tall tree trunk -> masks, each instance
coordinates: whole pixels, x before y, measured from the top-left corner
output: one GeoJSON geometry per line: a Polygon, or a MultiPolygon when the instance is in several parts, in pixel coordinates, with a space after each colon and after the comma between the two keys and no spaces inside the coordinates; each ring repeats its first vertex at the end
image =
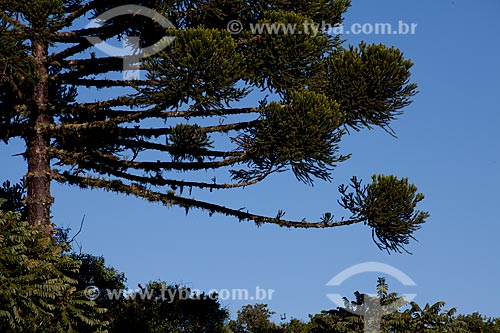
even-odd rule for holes
{"type": "Polygon", "coordinates": [[[32,52],[37,68],[37,80],[34,91],[32,108],[29,121],[32,129],[32,133],[27,140],[27,152],[28,172],[26,176],[27,188],[27,193],[28,219],[29,223],[35,226],[41,226],[43,232],[48,235],[53,235],[53,230],[50,220],[50,210],[53,200],[50,190],[51,172],[49,153],[50,139],[46,132],[45,126],[51,123],[51,119],[48,108],[49,101],[48,88],[48,71],[45,62],[48,52],[48,44],[32,41],[32,52]]]}

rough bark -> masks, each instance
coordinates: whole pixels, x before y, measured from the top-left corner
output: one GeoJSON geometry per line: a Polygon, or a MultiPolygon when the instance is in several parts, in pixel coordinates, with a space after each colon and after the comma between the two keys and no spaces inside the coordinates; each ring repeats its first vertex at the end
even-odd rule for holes
{"type": "Polygon", "coordinates": [[[30,118],[30,123],[32,132],[27,139],[27,152],[28,172],[26,176],[27,193],[28,219],[29,223],[35,226],[40,226],[45,234],[52,235],[53,231],[50,220],[50,211],[53,200],[50,189],[51,175],[50,159],[49,157],[50,139],[46,132],[46,127],[51,123],[51,119],[48,113],[49,95],[48,88],[48,71],[45,62],[48,52],[48,48],[45,43],[33,42],[32,45],[33,58],[37,67],[37,76],[32,100],[34,113],[33,111],[30,118]]]}

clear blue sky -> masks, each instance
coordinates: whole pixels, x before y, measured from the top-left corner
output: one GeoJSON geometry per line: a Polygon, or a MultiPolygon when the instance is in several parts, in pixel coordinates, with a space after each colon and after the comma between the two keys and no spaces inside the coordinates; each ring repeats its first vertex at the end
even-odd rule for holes
{"type": "MultiPolygon", "coordinates": [[[[85,230],[77,237],[85,252],[104,256],[109,264],[126,273],[129,287],[135,288],[138,282],[160,279],[202,290],[262,287],[276,290],[269,307],[278,313],[300,318],[335,306],[325,295],[329,293],[340,293],[351,298],[354,291],[373,292],[378,274],[369,273],[353,278],[338,288],[325,286],[328,280],[347,267],[367,261],[376,261],[392,265],[409,275],[416,283],[416,287],[406,287],[388,277],[390,289],[402,293],[416,293],[419,305],[444,300],[448,307],[457,307],[459,312],[468,313],[476,311],[489,316],[500,316],[500,268],[498,256],[500,252],[500,193],[500,113],[498,99],[500,4],[499,0],[467,1],[355,0],[346,17],[346,24],[387,22],[397,25],[399,20],[419,24],[414,36],[390,36],[370,35],[346,36],[354,45],[360,40],[397,46],[415,62],[412,79],[418,83],[420,92],[406,114],[392,125],[399,137],[395,139],[380,130],[359,132],[345,138],[342,147],[344,153],[353,152],[353,157],[336,169],[333,183],[318,183],[313,187],[298,183],[291,173],[278,175],[254,187],[239,191],[213,193],[209,197],[236,208],[244,206],[258,213],[274,215],[279,208],[285,210],[288,218],[316,218],[326,211],[337,211],[337,186],[355,175],[367,180],[374,172],[408,177],[427,196],[419,208],[430,211],[431,216],[409,248],[413,255],[380,252],[371,239],[370,229],[361,225],[329,230],[289,230],[271,226],[257,227],[249,222],[240,222],[216,215],[210,218],[204,212],[192,211],[186,216],[183,209],[166,207],[111,193],[84,191],[54,184],[53,193],[56,199],[53,210],[55,224],[77,229],[82,216],[86,215],[85,230]]],[[[10,156],[23,151],[23,146],[15,140],[11,146],[0,145],[1,178],[17,180],[25,173],[23,158],[10,156]]],[[[224,301],[233,313],[241,306],[250,302],[224,301]]]]}

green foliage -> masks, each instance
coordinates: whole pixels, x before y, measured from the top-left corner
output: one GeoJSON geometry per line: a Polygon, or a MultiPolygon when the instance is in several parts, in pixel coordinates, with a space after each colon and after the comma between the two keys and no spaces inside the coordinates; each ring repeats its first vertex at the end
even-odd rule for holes
{"type": "Polygon", "coordinates": [[[500,333],[500,317],[496,318],[488,318],[476,312],[468,315],[461,315],[463,314],[457,316],[457,320],[463,322],[467,327],[467,332],[482,333],[500,333]]]}
{"type": "Polygon", "coordinates": [[[429,215],[427,212],[415,210],[416,205],[424,198],[423,194],[417,192],[417,186],[408,183],[408,178],[399,179],[395,176],[373,175],[371,184],[362,186],[356,177],[352,177],[350,187],[354,192],[348,192],[349,186],[340,185],[339,190],[342,196],[340,202],[341,206],[350,211],[353,219],[359,219],[372,228],[372,237],[380,249],[391,250],[400,252],[413,236],[414,232],[419,229],[429,215]]]}
{"type": "Polygon", "coordinates": [[[19,13],[31,29],[40,31],[43,37],[47,38],[44,30],[61,19],[62,15],[64,12],[64,0],[34,0],[29,2],[25,1],[7,1],[1,0],[0,5],[5,12],[12,13],[19,13]]]}
{"type": "Polygon", "coordinates": [[[299,320],[294,318],[293,318],[288,322],[282,323],[280,329],[281,327],[281,332],[292,333],[308,333],[312,332],[309,327],[310,325],[299,320]]]}
{"type": "MultiPolygon", "coordinates": [[[[343,117],[336,103],[327,99],[326,96],[308,92],[292,92],[289,103],[285,105],[273,102],[262,110],[261,120],[255,129],[250,130],[250,135],[243,135],[236,140],[239,144],[252,158],[250,165],[255,168],[251,174],[261,174],[290,165],[297,178],[307,183],[313,183],[313,177],[327,180],[331,179],[329,171],[337,163],[346,159],[347,157],[338,155],[339,148],[338,144],[344,131],[340,127],[343,121],[343,117]]],[[[234,172],[237,179],[239,174],[234,172]]]]}
{"type": "MultiPolygon", "coordinates": [[[[125,285],[124,284],[126,280],[124,273],[118,271],[114,268],[106,266],[104,258],[87,254],[70,253],[71,258],[80,262],[81,262],[76,278],[78,282],[78,289],[83,290],[89,286],[93,286],[102,290],[111,289],[124,289],[125,285]]],[[[102,292],[101,297],[96,300],[99,301],[105,302],[108,300],[102,292]]]]}
{"type": "Polygon", "coordinates": [[[45,236],[26,222],[20,222],[19,215],[12,212],[0,211],[0,332],[78,332],[84,327],[90,332],[104,332],[106,323],[93,319],[105,310],[95,307],[94,303],[84,299],[82,292],[77,291],[76,287],[77,281],[70,277],[79,270],[80,262],[60,253],[66,249],[64,244],[55,244],[51,238],[45,236]]]}
{"type": "Polygon", "coordinates": [[[249,32],[242,34],[249,39],[249,43],[242,49],[247,59],[252,60],[247,64],[248,72],[244,79],[262,89],[268,89],[287,96],[292,90],[304,88],[314,82],[313,77],[322,70],[320,66],[320,58],[334,46],[338,44],[338,39],[332,39],[318,31],[316,36],[310,31],[306,31],[305,23],[314,22],[313,18],[305,16],[301,13],[277,11],[265,12],[263,19],[252,24],[272,25],[286,27],[287,25],[295,27],[295,32],[281,30],[275,31],[269,31],[264,29],[257,39],[249,32]]]}
{"type": "Polygon", "coordinates": [[[423,310],[418,304],[411,302],[410,308],[402,312],[397,312],[390,315],[385,321],[383,325],[385,331],[388,332],[394,331],[406,333],[415,332],[431,333],[434,332],[469,332],[465,323],[459,320],[454,317],[456,310],[453,308],[449,310],[441,310],[445,304],[444,302],[438,302],[432,305],[426,304],[423,310]]]}
{"type": "Polygon", "coordinates": [[[130,332],[157,333],[169,332],[176,333],[186,332],[199,333],[226,333],[224,324],[228,316],[227,311],[221,308],[216,295],[193,295],[189,288],[168,285],[164,282],[150,282],[144,287],[139,286],[141,290],[125,297],[120,303],[120,307],[115,312],[115,318],[113,318],[111,332],[122,333],[130,332]]]}
{"type": "Polygon", "coordinates": [[[8,181],[4,181],[0,189],[0,201],[2,201],[0,205],[0,211],[7,212],[12,212],[20,214],[20,220],[25,221],[27,217],[26,207],[23,202],[25,195],[25,189],[23,183],[12,184],[8,181]]]}
{"type": "Polygon", "coordinates": [[[192,160],[196,158],[200,160],[203,158],[199,155],[199,151],[203,151],[207,148],[211,147],[211,142],[207,134],[201,131],[199,126],[186,124],[177,124],[172,130],[169,141],[173,149],[179,152],[177,153],[172,152],[174,161],[180,161],[185,159],[192,160]]]}
{"type": "Polygon", "coordinates": [[[329,55],[324,61],[324,71],[320,74],[322,78],[317,86],[319,91],[329,96],[340,104],[340,108],[345,112],[347,125],[357,130],[366,127],[378,126],[388,130],[390,124],[397,116],[402,114],[402,109],[411,103],[411,97],[416,94],[416,84],[409,83],[410,69],[413,65],[411,61],[404,58],[402,52],[394,47],[390,48],[383,45],[368,45],[362,42],[357,49],[352,46],[348,49],[338,49],[329,55]]]}
{"type": "Polygon", "coordinates": [[[234,333],[252,333],[256,332],[263,333],[268,333],[279,332],[277,325],[276,325],[270,321],[270,317],[275,314],[268,309],[266,304],[257,304],[253,305],[245,305],[242,309],[238,311],[236,320],[229,323],[229,329],[234,333]]]}
{"type": "Polygon", "coordinates": [[[188,106],[188,110],[197,111],[209,114],[228,105],[230,102],[239,100],[247,94],[247,90],[235,87],[247,65],[247,59],[240,53],[236,51],[236,44],[227,29],[222,31],[199,28],[191,28],[183,30],[170,30],[166,33],[176,38],[169,47],[154,57],[145,58],[143,64],[148,76],[152,81],[149,85],[136,87],[140,93],[139,101],[143,100],[147,104],[155,103],[163,108],[188,106]]]}

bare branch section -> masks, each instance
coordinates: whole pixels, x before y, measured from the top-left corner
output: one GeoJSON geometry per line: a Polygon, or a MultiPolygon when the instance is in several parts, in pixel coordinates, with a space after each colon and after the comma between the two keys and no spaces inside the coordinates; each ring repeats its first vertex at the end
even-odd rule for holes
{"type": "Polygon", "coordinates": [[[71,6],[67,8],[69,14],[52,27],[53,31],[57,31],[69,26],[71,26],[74,21],[75,20],[84,15],[90,11],[94,9],[99,5],[100,1],[94,0],[78,5],[71,6]]]}
{"type": "MultiPolygon", "coordinates": [[[[82,52],[94,46],[92,43],[82,36],[82,37],[78,39],[76,45],[66,48],[60,52],[56,52],[48,57],[49,62],[60,61],[66,59],[82,52]]],[[[98,37],[102,40],[105,41],[116,36],[122,32],[123,32],[126,27],[125,23],[122,22],[121,26],[117,24],[109,26],[105,26],[97,29],[89,29],[89,32],[95,32],[87,36],[91,37],[98,37]]],[[[71,36],[74,32],[70,32],[66,33],[54,34],[54,42],[64,41],[67,36],[71,36]]]]}
{"type": "MultiPolygon", "coordinates": [[[[61,114],[74,115],[96,115],[108,118],[118,123],[137,121],[148,118],[155,118],[159,120],[166,120],[170,118],[217,117],[225,118],[228,116],[237,115],[258,114],[262,111],[258,108],[225,108],[209,110],[186,110],[166,111],[162,105],[156,105],[147,109],[135,110],[119,110],[110,108],[120,106],[120,107],[129,106],[133,102],[138,100],[122,98],[120,99],[111,99],[107,101],[103,101],[91,103],[74,103],[58,109],[61,114]]],[[[78,124],[85,125],[88,123],[80,122],[78,124]]],[[[133,106],[138,108],[138,104],[133,106]]]]}
{"type": "Polygon", "coordinates": [[[113,168],[122,170],[131,168],[136,169],[140,169],[146,172],[152,171],[175,170],[189,171],[190,170],[204,170],[215,169],[232,165],[246,161],[248,157],[243,154],[239,156],[231,157],[220,161],[210,162],[168,162],[162,161],[148,162],[125,160],[114,155],[96,151],[91,154],[87,153],[75,152],[67,151],[55,148],[50,148],[50,154],[54,157],[56,157],[65,164],[70,165],[78,165],[82,164],[95,165],[98,167],[101,164],[107,165],[113,168]]]}
{"type": "Polygon", "coordinates": [[[58,61],[57,65],[69,71],[69,72],[57,75],[54,79],[60,79],[65,82],[70,82],[89,75],[95,75],[112,72],[122,71],[125,57],[101,57],[99,58],[84,59],[64,60],[58,61]]]}
{"type": "Polygon", "coordinates": [[[210,215],[217,213],[227,216],[235,217],[241,221],[243,220],[254,221],[257,225],[268,224],[273,224],[281,227],[294,228],[330,228],[350,225],[363,222],[363,219],[352,219],[334,222],[324,221],[313,222],[285,220],[281,218],[282,212],[278,213],[277,217],[270,217],[254,214],[240,210],[233,209],[223,206],[202,201],[179,196],[171,192],[165,194],[149,190],[143,186],[134,184],[128,185],[118,180],[108,181],[104,179],[89,177],[82,177],[60,172],[54,171],[52,178],[59,182],[78,186],[82,188],[102,189],[119,193],[141,197],[151,202],[160,202],[167,206],[177,205],[186,209],[196,208],[208,211],[210,215]]]}
{"type": "MultiPolygon", "coordinates": [[[[146,150],[163,152],[167,152],[173,154],[180,153],[179,149],[173,146],[151,142],[139,139],[118,139],[116,144],[122,144],[129,148],[133,148],[141,150],[146,150]]],[[[200,156],[213,157],[222,157],[222,158],[242,156],[243,152],[233,151],[218,151],[212,150],[200,149],[196,154],[200,156]]]]}
{"type": "MultiPolygon", "coordinates": [[[[124,80],[119,80],[97,79],[70,79],[62,77],[59,81],[63,84],[68,84],[90,88],[92,87],[99,88],[124,87],[130,87],[130,83],[124,80]]],[[[143,82],[143,84],[147,84],[147,82],[143,82]]],[[[110,73],[113,70],[109,70],[110,73]]]]}
{"type": "MultiPolygon", "coordinates": [[[[250,121],[248,122],[242,122],[222,125],[202,127],[198,128],[200,133],[224,133],[232,131],[236,131],[249,128],[254,126],[258,123],[255,121],[250,121]]],[[[137,129],[133,128],[120,128],[119,131],[123,136],[133,136],[154,137],[158,137],[163,135],[167,135],[172,133],[172,128],[152,128],[150,129],[144,128],[137,129]]]]}

